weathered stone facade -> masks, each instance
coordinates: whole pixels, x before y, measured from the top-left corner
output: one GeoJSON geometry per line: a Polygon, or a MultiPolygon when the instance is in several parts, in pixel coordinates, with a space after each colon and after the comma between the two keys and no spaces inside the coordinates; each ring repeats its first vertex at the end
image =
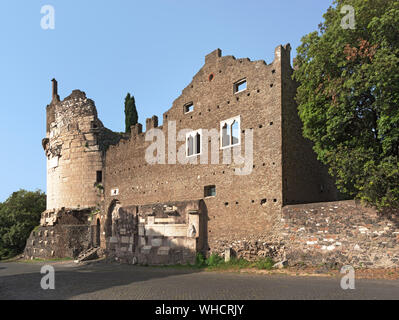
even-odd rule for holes
{"type": "Polygon", "coordinates": [[[62,209],[58,210],[51,210],[44,212],[40,227],[33,231],[27,242],[24,254],[28,259],[35,258],[45,259],[52,258],[65,258],[63,257],[75,258],[81,252],[90,248],[93,244],[92,235],[88,221],[91,214],[91,209],[73,210],[62,209]]]}
{"type": "Polygon", "coordinates": [[[187,202],[172,202],[165,204],[121,207],[119,203],[115,202],[108,214],[108,224],[106,228],[108,257],[117,261],[133,264],[137,263],[146,264],[163,264],[194,263],[197,252],[207,253],[206,240],[206,209],[203,201],[189,201],[187,202]]]}
{"type": "MultiPolygon", "coordinates": [[[[329,225],[328,234],[318,234],[323,223],[325,209],[303,213],[289,206],[294,204],[334,201],[338,199],[338,193],[324,166],[318,162],[310,142],[303,138],[295,100],[297,84],[292,80],[292,69],[290,63],[290,45],[276,47],[274,61],[268,64],[264,61],[253,61],[222,55],[219,49],[206,56],[204,65],[167,112],[163,113],[163,123],[160,127],[156,116],[146,120],[146,132],[140,124],[133,126],[130,135],[121,135],[106,129],[98,118],[94,102],[78,89],[61,102],[57,93],[57,82],[53,81],[53,100],[47,108],[47,137],[42,142],[48,158],[48,211],[43,214],[42,227],[51,232],[63,225],[59,211],[68,208],[66,215],[79,212],[88,235],[75,242],[60,235],[59,239],[76,247],[66,253],[65,247],[50,246],[46,249],[38,245],[38,236],[33,234],[26,251],[27,256],[55,256],[66,254],[75,256],[87,247],[101,247],[108,258],[126,263],[165,264],[193,262],[198,251],[207,255],[211,252],[223,253],[231,247],[237,255],[249,259],[269,256],[278,259],[289,258],[293,262],[298,261],[301,251],[309,263],[334,259],[344,262],[388,261],[387,256],[369,256],[351,260],[351,245],[356,242],[361,248],[366,244],[354,234],[341,237],[355,221],[343,219],[344,213],[337,204],[339,214],[329,210],[335,222],[329,225]],[[238,153],[248,161],[243,163],[224,161],[238,153]],[[162,148],[151,149],[155,142],[164,142],[165,157],[162,148]],[[195,149],[186,138],[195,132],[195,149]],[[336,227],[340,221],[347,221],[347,228],[336,227]],[[218,136],[206,136],[213,130],[218,136]],[[336,243],[333,251],[331,241],[334,237],[336,243]],[[327,257],[325,253],[343,253],[327,257]],[[250,170],[242,174],[243,166],[250,170]],[[309,248],[308,241],[316,244],[309,248]]],[[[356,215],[359,226],[366,216],[356,215]]],[[[395,264],[396,252],[390,261],[395,264]]]]}

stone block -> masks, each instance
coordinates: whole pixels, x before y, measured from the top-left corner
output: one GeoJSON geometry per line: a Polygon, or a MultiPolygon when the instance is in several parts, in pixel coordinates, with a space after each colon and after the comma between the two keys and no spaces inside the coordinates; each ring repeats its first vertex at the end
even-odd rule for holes
{"type": "Polygon", "coordinates": [[[173,238],[168,241],[170,246],[170,247],[175,248],[180,247],[184,247],[185,245],[185,238],[173,238]]]}
{"type": "Polygon", "coordinates": [[[147,254],[147,255],[151,253],[152,246],[145,246],[141,248],[141,253],[143,254],[147,254]]]}
{"type": "Polygon", "coordinates": [[[147,224],[150,225],[154,225],[155,223],[155,217],[153,216],[148,216],[147,220],[147,224]]]}
{"type": "Polygon", "coordinates": [[[155,236],[174,237],[186,237],[187,235],[187,226],[185,225],[169,224],[166,224],[162,225],[155,225],[145,226],[146,234],[148,236],[155,236]]]}
{"type": "Polygon", "coordinates": [[[121,242],[124,244],[126,244],[130,243],[130,238],[125,236],[122,236],[121,238],[121,242]]]}
{"type": "Polygon", "coordinates": [[[162,238],[153,238],[151,241],[151,245],[155,247],[161,247],[163,242],[162,238]]]}
{"type": "Polygon", "coordinates": [[[157,252],[158,255],[165,256],[169,255],[170,249],[170,247],[160,247],[157,252]]]}

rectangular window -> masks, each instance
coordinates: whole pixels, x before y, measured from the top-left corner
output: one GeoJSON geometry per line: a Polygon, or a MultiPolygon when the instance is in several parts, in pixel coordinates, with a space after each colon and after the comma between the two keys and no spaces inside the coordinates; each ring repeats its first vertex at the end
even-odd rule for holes
{"type": "Polygon", "coordinates": [[[96,174],[96,183],[99,184],[97,183],[102,183],[102,171],[97,171],[96,174]]]}
{"type": "Polygon", "coordinates": [[[185,114],[190,113],[194,111],[194,104],[192,103],[188,103],[190,104],[186,104],[184,107],[184,112],[185,114]]]}
{"type": "Polygon", "coordinates": [[[206,186],[204,189],[204,195],[205,199],[207,197],[215,197],[216,195],[216,186],[212,185],[213,186],[206,186]]]}
{"type": "Polygon", "coordinates": [[[201,129],[196,131],[191,132],[186,135],[186,151],[187,157],[195,156],[201,154],[202,148],[202,131],[201,129]]]}
{"type": "Polygon", "coordinates": [[[234,93],[237,93],[243,91],[247,89],[247,83],[246,79],[244,79],[239,81],[234,84],[234,93]]]}
{"type": "Polygon", "coordinates": [[[221,122],[221,149],[235,146],[240,145],[241,140],[241,136],[240,131],[241,133],[240,124],[240,116],[237,116],[237,117],[226,120],[221,122]]]}

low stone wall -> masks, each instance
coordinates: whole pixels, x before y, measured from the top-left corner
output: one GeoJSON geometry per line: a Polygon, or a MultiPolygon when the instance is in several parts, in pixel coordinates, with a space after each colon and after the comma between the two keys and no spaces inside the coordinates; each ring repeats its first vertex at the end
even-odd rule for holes
{"type": "Polygon", "coordinates": [[[387,268],[399,267],[399,221],[393,217],[385,217],[377,214],[375,210],[365,207],[354,201],[342,201],[336,202],[287,206],[282,209],[280,220],[276,222],[272,231],[259,235],[258,239],[238,239],[234,241],[227,241],[219,240],[211,251],[223,255],[226,248],[232,248],[237,257],[252,260],[265,257],[270,257],[277,261],[288,260],[289,265],[296,266],[300,265],[337,267],[345,265],[350,265],[354,267],[387,268]]]}
{"type": "Polygon", "coordinates": [[[40,227],[32,233],[27,243],[24,253],[26,259],[40,258],[41,259],[64,258],[76,258],[81,252],[86,250],[90,247],[91,243],[90,230],[88,226],[80,225],[60,225],[56,227],[40,227]]]}
{"type": "Polygon", "coordinates": [[[375,210],[365,207],[354,201],[337,202],[283,207],[282,228],[282,236],[286,243],[286,255],[290,263],[303,263],[309,265],[326,264],[330,266],[352,265],[354,267],[363,267],[386,268],[399,266],[399,225],[397,219],[378,215],[375,210]]]}
{"type": "Polygon", "coordinates": [[[81,252],[86,250],[92,246],[92,236],[90,231],[90,227],[88,223],[88,219],[91,209],[77,210],[73,210],[63,209],[55,211],[47,211],[42,214],[41,226],[32,232],[28,240],[24,252],[25,259],[31,259],[38,258],[42,259],[63,258],[76,258],[81,252]]]}

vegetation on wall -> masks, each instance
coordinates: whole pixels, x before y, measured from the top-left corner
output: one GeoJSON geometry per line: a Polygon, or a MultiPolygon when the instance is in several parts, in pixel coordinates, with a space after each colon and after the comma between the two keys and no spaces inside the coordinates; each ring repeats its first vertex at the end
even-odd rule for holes
{"type": "Polygon", "coordinates": [[[129,134],[131,130],[131,126],[136,125],[138,122],[138,115],[135,102],[135,98],[128,93],[125,99],[125,128],[126,126],[125,132],[129,134]]]}
{"type": "Polygon", "coordinates": [[[304,136],[313,141],[318,158],[330,167],[330,172],[336,179],[339,190],[346,195],[363,200],[379,209],[399,208],[399,15],[399,2],[392,0],[336,0],[324,15],[324,22],[319,25],[319,30],[311,33],[302,38],[302,44],[298,49],[294,77],[300,84],[297,94],[299,113],[304,125],[303,130],[304,136]],[[354,26],[345,29],[345,15],[349,12],[345,4],[354,7],[354,26]]]}
{"type": "Polygon", "coordinates": [[[0,259],[5,259],[16,255],[23,252],[24,248],[32,230],[40,224],[41,213],[46,210],[46,194],[40,191],[30,192],[25,190],[21,190],[13,193],[5,202],[0,203],[0,259]]]}

